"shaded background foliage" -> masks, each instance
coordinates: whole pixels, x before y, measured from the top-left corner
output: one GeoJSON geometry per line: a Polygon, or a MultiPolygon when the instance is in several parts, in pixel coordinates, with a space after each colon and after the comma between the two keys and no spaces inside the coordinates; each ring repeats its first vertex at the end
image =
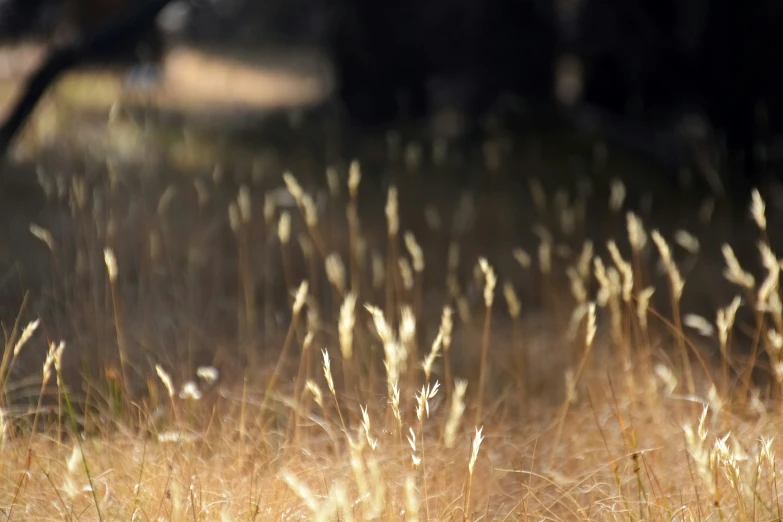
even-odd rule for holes
{"type": "MultiPolygon", "coordinates": [[[[780,47],[775,27],[781,9],[772,1],[751,3],[594,0],[445,1],[372,3],[360,0],[309,0],[256,2],[249,0],[191,1],[174,5],[161,19],[165,41],[216,50],[239,60],[275,46],[312,46],[325,51],[336,65],[339,98],[350,123],[369,136],[389,125],[417,127],[451,107],[474,118],[462,138],[478,138],[481,130],[493,131],[491,120],[480,117],[500,102],[513,108],[510,126],[543,134],[552,127],[565,126],[644,154],[650,161],[665,165],[671,174],[695,162],[706,177],[710,171],[734,169],[736,186],[755,184],[762,173],[775,173],[774,153],[780,121],[779,80],[775,59],[780,47]]],[[[199,278],[180,269],[190,265],[190,240],[206,249],[216,237],[225,242],[218,251],[231,251],[233,243],[224,209],[238,188],[222,186],[224,198],[205,224],[187,217],[173,236],[182,240],[182,257],[171,263],[166,281],[181,284],[169,295],[154,295],[161,313],[151,313],[144,290],[166,288],[156,272],[128,275],[138,325],[142,355],[158,361],[157,345],[173,345],[177,332],[199,324],[216,333],[231,322],[233,295],[239,293],[235,264],[214,258],[195,268],[217,275],[214,296],[202,300],[190,294],[199,278]],[[172,317],[166,310],[182,310],[181,316],[172,317]],[[148,278],[149,285],[135,284],[148,278]]],[[[551,153],[538,163],[509,162],[509,177],[481,195],[489,222],[477,236],[508,250],[498,231],[515,236],[533,221],[529,205],[513,191],[532,171],[558,186],[553,171],[576,177],[571,156],[598,157],[594,150],[575,155],[564,142],[548,143],[551,153]]],[[[18,39],[38,30],[46,37],[69,38],[64,0],[0,0],[0,18],[5,36],[18,39]]],[[[273,169],[278,183],[281,166],[321,177],[324,171],[311,147],[293,148],[273,169]]],[[[391,174],[382,139],[362,159],[362,166],[371,183],[391,174]]],[[[131,219],[122,236],[128,246],[117,254],[134,266],[148,239],[147,230],[130,235],[137,223],[131,219]]],[[[154,217],[157,199],[153,190],[140,182],[137,194],[123,193],[116,205],[148,205],[146,212],[127,213],[154,217]]],[[[692,223],[670,210],[680,204],[692,212],[696,201],[681,201],[664,188],[660,213],[674,221],[692,223]]],[[[103,170],[66,166],[59,156],[49,170],[89,171],[96,186],[105,183],[103,170]]],[[[283,303],[292,284],[275,274],[262,276],[283,303]]],[[[656,174],[633,164],[614,168],[631,182],[656,174]]],[[[106,295],[101,257],[92,259],[90,276],[97,273],[95,295],[106,295]]],[[[110,319],[96,329],[96,339],[81,343],[104,347],[112,336],[110,319]]],[[[220,344],[200,333],[192,348],[198,357],[220,344]]],[[[480,171],[475,162],[442,168],[449,174],[480,171]]],[[[88,323],[94,310],[68,311],[68,321],[88,323]]],[[[199,212],[189,182],[186,202],[183,214],[199,212]]],[[[15,228],[31,242],[26,226],[36,216],[21,218],[15,228]]],[[[156,186],[165,194],[168,188],[165,167],[156,186]]],[[[599,228],[605,220],[596,211],[587,222],[599,228]]],[[[51,228],[67,219],[56,215],[42,224],[51,228]]],[[[234,158],[236,165],[227,171],[255,171],[234,158]]],[[[470,245],[485,254],[490,248],[471,238],[470,245]]],[[[441,196],[450,206],[457,200],[455,191],[441,196]]],[[[381,196],[366,203],[375,210],[382,208],[381,196]]],[[[266,147],[270,142],[256,138],[250,148],[266,147]]],[[[322,144],[324,134],[316,131],[313,141],[322,144]]],[[[469,148],[453,147],[460,155],[469,148]]]]}
{"type": "MultiPolygon", "coordinates": [[[[496,0],[367,2],[360,0],[296,0],[292,1],[190,0],[171,5],[165,39],[246,54],[268,45],[308,45],[325,50],[336,66],[339,98],[354,123],[375,125],[427,117],[442,108],[454,106],[473,117],[485,113],[505,91],[525,100],[532,113],[544,113],[544,123],[555,121],[606,134],[625,145],[647,152],[670,165],[680,166],[679,147],[653,145],[663,129],[688,147],[694,140],[709,144],[711,161],[728,171],[756,181],[761,174],[777,174],[780,164],[783,76],[777,63],[783,40],[777,28],[783,20],[783,6],[774,0],[732,2],[725,0],[631,0],[496,0]]],[[[63,30],[75,5],[81,14],[122,7],[123,0],[73,0],[69,9],[66,0],[3,0],[0,4],[0,36],[17,37],[35,32],[68,34],[63,30]]]]}

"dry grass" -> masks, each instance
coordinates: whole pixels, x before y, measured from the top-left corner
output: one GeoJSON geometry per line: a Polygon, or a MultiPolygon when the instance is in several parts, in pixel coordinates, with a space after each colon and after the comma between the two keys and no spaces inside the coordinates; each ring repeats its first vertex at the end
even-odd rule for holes
{"type": "Polygon", "coordinates": [[[46,271],[5,330],[0,455],[0,516],[17,520],[760,520],[781,519],[775,454],[779,447],[783,319],[778,290],[780,264],[767,231],[777,222],[758,195],[752,204],[755,229],[747,218],[737,225],[743,236],[758,236],[758,256],[744,244],[723,249],[728,266],[724,278],[720,249],[736,230],[722,201],[708,221],[698,222],[698,206],[672,195],[647,215],[637,204],[650,192],[606,175],[589,156],[579,156],[599,172],[593,177],[530,177],[518,192],[512,182],[533,153],[529,147],[489,139],[478,162],[439,142],[431,160],[414,141],[387,140],[380,158],[370,149],[355,162],[334,158],[328,167],[296,147],[272,161],[259,152],[253,164],[229,163],[168,171],[154,137],[140,143],[149,156],[139,164],[59,156],[53,166],[42,153],[38,181],[49,202],[29,231],[41,242],[31,256],[46,259],[46,271]],[[456,167],[481,174],[485,186],[459,197],[447,175],[456,167]],[[389,168],[395,173],[384,187],[361,170],[389,168]]]}

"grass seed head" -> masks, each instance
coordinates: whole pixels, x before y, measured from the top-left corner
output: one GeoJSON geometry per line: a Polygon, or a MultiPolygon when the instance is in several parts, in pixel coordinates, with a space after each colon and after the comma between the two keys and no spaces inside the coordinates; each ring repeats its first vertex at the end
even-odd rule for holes
{"type": "Polygon", "coordinates": [[[280,214],[280,217],[278,223],[278,236],[280,240],[281,244],[286,245],[290,242],[291,222],[291,218],[290,214],[286,210],[280,214]]]}
{"type": "Polygon", "coordinates": [[[398,202],[398,192],[396,186],[391,186],[388,191],[387,200],[385,210],[388,228],[388,233],[390,237],[397,236],[399,229],[398,202]]]}
{"type": "Polygon", "coordinates": [[[436,381],[433,387],[428,383],[422,386],[421,390],[415,396],[417,404],[416,413],[418,421],[422,423],[424,414],[429,418],[430,412],[429,401],[436,396],[439,389],[439,382],[436,381]]]}
{"type": "Polygon", "coordinates": [[[201,379],[208,385],[214,384],[219,378],[219,372],[216,367],[208,366],[202,366],[197,369],[196,375],[201,379]]]}
{"type": "Polygon", "coordinates": [[[154,262],[158,261],[160,259],[162,250],[161,244],[161,240],[160,236],[156,230],[150,230],[149,235],[149,252],[150,260],[154,262]]]}
{"type": "Polygon", "coordinates": [[[297,234],[297,239],[300,249],[302,252],[303,256],[306,261],[311,261],[313,258],[314,251],[312,242],[308,234],[304,233],[297,234]]]}
{"type": "Polygon", "coordinates": [[[288,190],[298,204],[301,204],[302,198],[304,194],[303,190],[294,176],[291,172],[286,171],[283,175],[283,179],[288,190]]]}
{"type": "Polygon", "coordinates": [[[766,213],[765,211],[766,207],[764,201],[760,195],[758,189],[754,189],[752,192],[751,213],[753,218],[759,229],[763,232],[765,232],[767,227],[766,213]]]}
{"type": "Polygon", "coordinates": [[[677,387],[679,382],[673,371],[667,366],[661,363],[660,363],[655,366],[654,370],[657,377],[662,381],[666,388],[666,395],[671,397],[671,395],[677,387]]]}
{"type": "Polygon", "coordinates": [[[642,220],[632,212],[628,212],[626,215],[627,225],[627,231],[629,240],[632,250],[636,253],[641,252],[646,245],[647,237],[642,220]]]}
{"type": "Polygon", "coordinates": [[[212,180],[214,185],[219,186],[222,184],[224,177],[224,172],[222,164],[218,163],[214,167],[212,173],[212,180]]]}
{"type": "Polygon", "coordinates": [[[758,303],[762,305],[767,304],[773,291],[777,289],[779,281],[779,276],[781,268],[780,264],[768,244],[762,241],[758,245],[761,255],[763,265],[767,270],[767,275],[758,290],[757,299],[758,303]]]}
{"type": "Polygon", "coordinates": [[[743,270],[730,245],[724,244],[722,247],[722,252],[727,266],[723,273],[724,277],[731,282],[752,291],[755,286],[755,280],[753,276],[743,270]]]}
{"type": "Polygon", "coordinates": [[[387,375],[387,381],[390,388],[392,388],[399,382],[402,363],[405,355],[404,350],[401,344],[393,340],[392,342],[384,343],[383,347],[385,356],[384,365],[387,375]]]}
{"type": "Polygon", "coordinates": [[[670,282],[673,295],[678,302],[681,297],[684,286],[684,282],[681,277],[680,273],[672,257],[670,248],[658,230],[653,230],[651,234],[654,242],[658,249],[663,263],[666,269],[670,282]]]}
{"type": "Polygon", "coordinates": [[[566,334],[569,339],[576,339],[580,326],[588,311],[588,307],[587,303],[580,303],[575,306],[571,314],[568,329],[566,334]]]}
{"type": "Polygon", "coordinates": [[[423,252],[413,233],[407,230],[404,235],[404,239],[406,247],[413,261],[413,268],[415,272],[419,273],[423,272],[425,265],[423,252]]]}
{"type": "Polygon", "coordinates": [[[583,281],[576,269],[572,267],[567,267],[566,273],[570,281],[570,287],[572,295],[578,304],[584,304],[587,300],[587,292],[583,281]]]}
{"type": "Polygon", "coordinates": [[[458,314],[462,322],[466,324],[470,324],[472,316],[470,309],[470,305],[467,298],[463,295],[456,297],[456,305],[458,314]]]}
{"type": "Polygon", "coordinates": [[[250,222],[252,217],[252,206],[250,192],[249,188],[244,185],[240,187],[238,194],[237,201],[242,222],[246,224],[250,222]]]}
{"type": "Polygon", "coordinates": [[[387,322],[383,313],[379,308],[369,304],[365,304],[365,309],[371,314],[375,327],[380,339],[384,344],[394,342],[394,336],[393,331],[387,322]]]}
{"type": "Polygon", "coordinates": [[[729,339],[729,333],[734,325],[734,319],[736,316],[742,300],[739,296],[735,296],[730,305],[725,308],[720,308],[716,315],[715,324],[718,328],[718,338],[720,341],[721,347],[726,347],[729,339]]]}
{"type": "Polygon", "coordinates": [[[406,438],[412,450],[411,455],[412,464],[416,468],[420,467],[421,461],[421,457],[416,454],[417,449],[416,440],[416,435],[412,427],[409,427],[409,432],[406,438]]]}
{"type": "Polygon", "coordinates": [[[650,286],[639,292],[636,311],[640,326],[645,330],[647,329],[648,321],[648,310],[650,301],[655,291],[654,287],[650,286]]]}
{"type": "Polygon", "coordinates": [[[610,190],[609,207],[612,212],[618,212],[622,209],[627,193],[624,183],[618,178],[614,178],[610,184],[610,190]]]}
{"type": "Polygon", "coordinates": [[[444,352],[448,352],[451,345],[453,326],[453,311],[451,307],[445,305],[441,318],[441,323],[439,333],[441,333],[444,352]]]}
{"type": "Polygon", "coordinates": [[[402,423],[400,408],[400,392],[398,383],[396,382],[390,384],[390,400],[392,407],[392,411],[394,416],[397,421],[399,430],[401,429],[402,423]]]}
{"type": "Polygon", "coordinates": [[[658,230],[654,229],[651,233],[653,240],[658,248],[661,259],[665,266],[672,262],[671,251],[668,244],[658,230]]]}
{"type": "Polygon", "coordinates": [[[422,364],[425,374],[426,381],[429,381],[433,364],[438,355],[442,345],[443,334],[439,330],[438,334],[433,342],[431,349],[429,353],[425,359],[422,364]]]}
{"type": "Polygon", "coordinates": [[[695,314],[686,314],[683,319],[683,324],[688,327],[696,330],[702,337],[712,337],[714,334],[714,328],[710,322],[702,316],[695,314]]]}
{"type": "Polygon", "coordinates": [[[606,305],[612,295],[613,290],[604,264],[600,257],[594,257],[594,274],[599,284],[599,291],[596,298],[598,305],[602,307],[606,305]]]}
{"type": "Polygon", "coordinates": [[[157,212],[160,217],[164,217],[167,213],[173,200],[177,193],[177,188],[173,185],[169,185],[160,197],[157,208],[157,212]]]}
{"type": "Polygon", "coordinates": [[[587,323],[585,343],[586,347],[591,347],[595,337],[597,328],[596,327],[596,304],[592,302],[588,304],[587,313],[587,323]]]}
{"type": "Polygon", "coordinates": [[[62,384],[61,380],[62,358],[65,346],[65,341],[60,341],[56,346],[54,350],[53,357],[53,362],[56,374],[56,381],[59,388],[62,384]]]}
{"type": "Polygon", "coordinates": [[[173,398],[175,395],[175,390],[173,382],[170,375],[158,364],[156,364],[156,372],[158,376],[164,385],[167,390],[169,397],[173,398]]]}
{"type": "Polygon", "coordinates": [[[314,339],[314,332],[313,330],[309,330],[305,336],[302,343],[302,349],[303,353],[308,353],[314,339]]]}
{"type": "Polygon", "coordinates": [[[32,235],[44,243],[49,249],[53,254],[55,250],[55,245],[53,237],[50,231],[49,231],[33,223],[29,225],[29,229],[32,235]]]}
{"type": "Polygon", "coordinates": [[[768,332],[768,339],[771,346],[777,355],[783,347],[783,336],[774,329],[770,329],[768,332]]]}
{"type": "Polygon", "coordinates": [[[40,318],[37,318],[26,325],[21,334],[19,338],[15,344],[13,350],[13,356],[17,357],[26,343],[27,343],[37,329],[40,323],[40,318]]]}
{"type": "Polygon", "coordinates": [[[294,315],[298,315],[301,311],[305,303],[306,298],[308,293],[308,282],[305,280],[300,283],[300,285],[296,293],[294,301],[292,308],[294,315]]]}
{"type": "Polygon", "coordinates": [[[473,441],[471,455],[469,463],[469,472],[472,476],[474,469],[477,460],[481,444],[484,440],[484,436],[482,434],[483,426],[480,428],[477,427],[473,441]]]}
{"type": "Polygon", "coordinates": [[[776,472],[775,459],[775,454],[772,448],[774,437],[769,438],[761,436],[760,440],[760,444],[759,459],[767,463],[768,468],[772,474],[776,472]]]}
{"type": "Polygon", "coordinates": [[[530,255],[523,249],[518,247],[513,250],[512,254],[514,258],[521,267],[525,269],[529,268],[532,264],[530,255]]]}
{"type": "Polygon", "coordinates": [[[509,281],[504,282],[503,290],[504,296],[507,304],[509,315],[512,319],[516,319],[519,317],[521,309],[521,305],[514,289],[513,284],[509,281]]]}
{"type": "Polygon", "coordinates": [[[355,318],[356,296],[354,293],[348,293],[343,302],[340,309],[340,315],[338,327],[341,352],[344,359],[349,360],[352,358],[353,346],[353,331],[355,323],[355,318]]]}
{"type": "Polygon", "coordinates": [[[179,397],[183,399],[190,400],[199,401],[202,397],[202,393],[195,382],[191,381],[186,381],[188,382],[184,383],[180,392],[179,397]]]}
{"type": "Polygon", "coordinates": [[[590,275],[590,268],[594,250],[592,241],[586,240],[583,245],[576,267],[577,267],[577,272],[582,280],[583,281],[587,281],[590,275]]]}
{"type": "Polygon", "coordinates": [[[305,219],[306,224],[309,228],[313,228],[317,227],[318,223],[318,213],[316,205],[310,194],[304,193],[301,198],[301,204],[303,211],[305,219]]]}
{"type": "Polygon", "coordinates": [[[269,193],[264,193],[264,198],[263,213],[264,221],[268,227],[273,221],[275,217],[277,211],[277,207],[275,199],[269,193]]]}
{"type": "Polygon", "coordinates": [[[374,450],[377,448],[378,440],[372,438],[370,433],[371,429],[371,424],[369,415],[366,406],[361,406],[362,420],[362,427],[368,444],[371,449],[374,450]]]}
{"type": "Polygon", "coordinates": [[[700,250],[700,243],[698,239],[687,231],[683,229],[677,229],[674,234],[674,240],[678,245],[691,254],[698,254],[700,250]]]}
{"type": "Polygon", "coordinates": [[[307,380],[305,383],[305,389],[311,393],[316,404],[323,409],[324,408],[323,395],[319,386],[315,382],[311,380],[307,380]]]}
{"type": "Polygon", "coordinates": [[[104,259],[110,281],[115,282],[118,274],[118,268],[116,258],[113,252],[110,248],[104,248],[104,259]]]}
{"type": "Polygon", "coordinates": [[[494,293],[497,280],[494,270],[485,258],[479,258],[479,265],[485,279],[484,293],[483,294],[486,308],[491,308],[494,298],[494,293]]]}
{"type": "Polygon", "coordinates": [[[235,235],[239,232],[240,224],[240,214],[238,206],[233,200],[229,205],[228,210],[229,224],[232,231],[235,235]]]}
{"type": "Polygon", "coordinates": [[[465,404],[464,399],[468,383],[465,379],[456,379],[454,387],[454,392],[451,403],[450,412],[444,430],[444,443],[447,448],[453,448],[456,441],[457,433],[461,419],[465,410],[465,404]]]}
{"type": "Polygon", "coordinates": [[[573,369],[570,368],[565,370],[564,375],[564,379],[566,400],[568,404],[576,404],[578,401],[578,396],[576,388],[577,386],[576,377],[573,369]]]}
{"type": "Polygon", "coordinates": [[[349,193],[352,199],[357,199],[358,191],[361,179],[361,171],[360,164],[358,160],[354,160],[350,163],[349,170],[348,183],[349,193]]]}
{"type": "Polygon", "coordinates": [[[325,270],[329,281],[337,290],[339,294],[344,294],[346,290],[346,273],[344,265],[340,255],[336,253],[333,253],[328,255],[325,261],[325,270]]]}
{"type": "Polygon", "coordinates": [[[332,374],[331,369],[330,358],[327,350],[322,348],[323,365],[323,369],[324,375],[326,379],[328,387],[332,395],[336,397],[336,392],[335,388],[332,374]]]}
{"type": "Polygon", "coordinates": [[[545,226],[540,223],[535,223],[531,228],[532,232],[538,237],[541,242],[549,243],[551,245],[554,241],[554,237],[550,230],[545,226]]]}
{"type": "Polygon", "coordinates": [[[69,458],[66,464],[66,468],[68,472],[71,476],[76,476],[79,472],[83,463],[83,458],[80,445],[77,443],[75,443],[73,449],[69,458]]]}
{"type": "Polygon", "coordinates": [[[406,257],[401,256],[398,260],[398,264],[401,277],[404,289],[409,291],[414,288],[415,282],[413,271],[409,262],[406,257]]]}
{"type": "Polygon", "coordinates": [[[691,426],[687,423],[683,428],[686,441],[686,449],[696,463],[697,474],[708,491],[711,498],[716,498],[717,494],[717,487],[715,483],[715,461],[710,454],[711,452],[704,447],[704,441],[701,437],[694,434],[691,426]]]}
{"type": "Polygon", "coordinates": [[[51,376],[51,367],[56,364],[58,366],[65,346],[63,341],[60,341],[60,343],[56,344],[52,342],[49,343],[49,348],[42,368],[43,380],[44,385],[48,382],[51,376]]]}
{"type": "Polygon", "coordinates": [[[309,487],[290,472],[283,470],[280,475],[282,479],[297,496],[303,501],[310,511],[312,515],[318,515],[321,511],[322,507],[309,487]]]}
{"type": "Polygon", "coordinates": [[[327,166],[325,173],[327,184],[328,189],[331,196],[335,198],[339,196],[340,190],[340,177],[337,168],[333,166],[327,166]]]}

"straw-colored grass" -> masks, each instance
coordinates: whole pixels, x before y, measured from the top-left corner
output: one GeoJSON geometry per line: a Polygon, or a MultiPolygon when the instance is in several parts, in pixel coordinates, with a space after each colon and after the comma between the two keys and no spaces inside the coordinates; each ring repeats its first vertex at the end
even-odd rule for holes
{"type": "Polygon", "coordinates": [[[780,520],[776,454],[780,449],[783,315],[778,288],[781,265],[768,231],[777,220],[754,193],[751,220],[730,221],[718,200],[711,223],[698,222],[698,206],[672,195],[649,215],[635,205],[648,189],[601,172],[592,178],[532,180],[531,190],[498,190],[535,154],[530,147],[492,138],[479,164],[438,141],[430,163],[415,139],[398,155],[400,135],[391,135],[379,160],[375,147],[324,165],[297,147],[269,162],[260,152],[253,164],[226,162],[168,173],[153,139],[142,142],[148,155],[141,165],[66,153],[56,169],[43,150],[37,179],[49,202],[29,229],[38,242],[29,255],[47,258],[45,273],[18,304],[19,317],[8,317],[0,373],[0,519],[22,520],[780,520]],[[458,195],[448,172],[467,168],[484,187],[458,195]],[[735,230],[759,237],[756,251],[735,243],[735,230]],[[361,172],[366,169],[391,171],[388,185],[361,172]],[[71,175],[78,158],[89,168],[71,175]]]}

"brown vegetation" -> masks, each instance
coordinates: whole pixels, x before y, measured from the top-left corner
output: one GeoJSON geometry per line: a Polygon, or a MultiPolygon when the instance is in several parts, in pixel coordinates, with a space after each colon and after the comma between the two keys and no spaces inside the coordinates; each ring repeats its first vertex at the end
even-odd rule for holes
{"type": "MultiPolygon", "coordinates": [[[[120,163],[114,155],[37,143],[38,183],[48,202],[27,226],[37,245],[19,252],[18,279],[32,286],[14,323],[7,326],[0,378],[3,385],[0,506],[6,519],[127,520],[772,520],[781,518],[775,456],[779,444],[783,322],[778,287],[780,267],[769,232],[776,219],[755,193],[752,219],[737,223],[727,202],[649,189],[629,175],[623,183],[611,158],[562,146],[563,163],[548,160],[535,139],[488,138],[481,151],[456,150],[445,142],[424,143],[395,134],[344,157],[335,134],[317,134],[331,152],[327,164],[305,138],[282,151],[256,143],[246,157],[223,146],[204,162],[179,163],[161,138],[115,113],[103,129],[110,136],[120,126],[137,141],[120,163]],[[460,192],[451,175],[457,168],[471,171],[477,189],[460,192]],[[361,172],[387,170],[389,187],[361,172]],[[27,253],[45,266],[34,269],[23,260],[27,253]]],[[[199,157],[201,143],[190,137],[181,142],[182,154],[199,157]]]]}

